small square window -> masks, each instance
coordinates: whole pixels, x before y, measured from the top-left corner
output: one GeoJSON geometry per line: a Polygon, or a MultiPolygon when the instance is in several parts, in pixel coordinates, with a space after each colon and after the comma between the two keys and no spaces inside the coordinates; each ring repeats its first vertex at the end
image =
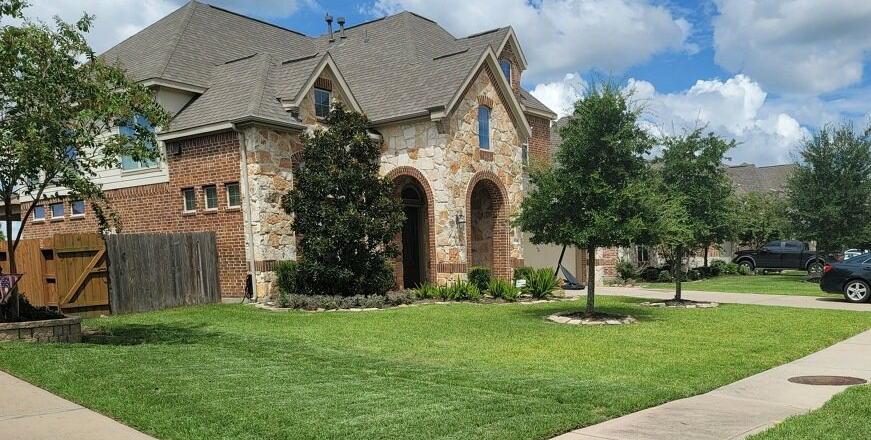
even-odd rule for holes
{"type": "Polygon", "coordinates": [[[71,215],[74,217],[81,217],[85,215],[85,202],[82,200],[75,200],[70,203],[71,209],[71,215]]]}
{"type": "Polygon", "coordinates": [[[184,212],[196,212],[196,201],[195,190],[192,188],[187,188],[182,190],[184,206],[184,212]]]}
{"type": "Polygon", "coordinates": [[[213,185],[209,186],[204,186],[203,188],[205,199],[205,210],[216,210],[218,207],[218,202],[217,187],[213,185]]]}
{"type": "Polygon", "coordinates": [[[325,89],[315,88],[314,91],[314,96],[315,116],[318,118],[324,118],[328,117],[331,109],[331,92],[325,89]]]}
{"type": "Polygon", "coordinates": [[[64,218],[64,204],[62,203],[55,203],[50,205],[51,213],[51,218],[54,219],[60,219],[64,218]]]}
{"type": "Polygon", "coordinates": [[[241,196],[239,183],[225,183],[225,188],[227,196],[228,207],[235,208],[241,207],[241,196]]]}
{"type": "Polygon", "coordinates": [[[45,214],[46,216],[45,207],[40,205],[41,206],[35,206],[33,210],[33,217],[34,221],[41,221],[45,220],[45,214]]]}

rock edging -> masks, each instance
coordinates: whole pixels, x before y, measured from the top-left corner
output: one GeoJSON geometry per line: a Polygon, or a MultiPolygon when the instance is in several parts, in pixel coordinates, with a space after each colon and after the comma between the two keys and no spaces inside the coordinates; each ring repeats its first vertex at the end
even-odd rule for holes
{"type": "Polygon", "coordinates": [[[81,330],[81,317],[69,317],[47,320],[6,323],[0,323],[0,343],[13,341],[34,342],[76,343],[81,342],[82,333],[81,330]]]}

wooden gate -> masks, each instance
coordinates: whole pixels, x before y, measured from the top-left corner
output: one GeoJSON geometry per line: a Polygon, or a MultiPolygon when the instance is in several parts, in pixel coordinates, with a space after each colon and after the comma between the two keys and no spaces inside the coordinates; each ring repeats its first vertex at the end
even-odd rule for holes
{"type": "MultiPolygon", "coordinates": [[[[20,293],[24,294],[33,305],[55,307],[66,313],[103,313],[109,311],[109,302],[107,276],[106,249],[102,236],[98,234],[56,234],[50,239],[22,240],[19,244],[16,253],[17,272],[24,274],[18,286],[20,293]]],[[[0,265],[5,273],[10,271],[7,244],[3,241],[0,245],[0,265]]]]}

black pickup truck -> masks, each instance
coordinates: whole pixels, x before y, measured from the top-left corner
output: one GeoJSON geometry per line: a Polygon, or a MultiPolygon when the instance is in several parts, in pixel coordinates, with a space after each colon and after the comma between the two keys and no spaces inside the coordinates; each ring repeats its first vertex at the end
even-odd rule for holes
{"type": "Polygon", "coordinates": [[[816,251],[810,251],[807,243],[794,240],[771,241],[755,250],[749,250],[739,251],[735,253],[732,261],[740,266],[747,266],[750,270],[757,269],[773,269],[777,270],[792,269],[807,270],[810,277],[820,277],[827,260],[838,260],[837,255],[819,256],[816,251]]]}

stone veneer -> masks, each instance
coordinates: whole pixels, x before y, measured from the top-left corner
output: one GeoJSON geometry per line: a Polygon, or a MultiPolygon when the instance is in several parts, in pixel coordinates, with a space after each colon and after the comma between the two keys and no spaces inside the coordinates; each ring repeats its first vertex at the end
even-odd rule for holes
{"type": "Polygon", "coordinates": [[[5,342],[19,341],[28,342],[63,342],[76,343],[81,342],[81,317],[67,317],[62,319],[9,323],[0,323],[0,343],[5,342]]]}

